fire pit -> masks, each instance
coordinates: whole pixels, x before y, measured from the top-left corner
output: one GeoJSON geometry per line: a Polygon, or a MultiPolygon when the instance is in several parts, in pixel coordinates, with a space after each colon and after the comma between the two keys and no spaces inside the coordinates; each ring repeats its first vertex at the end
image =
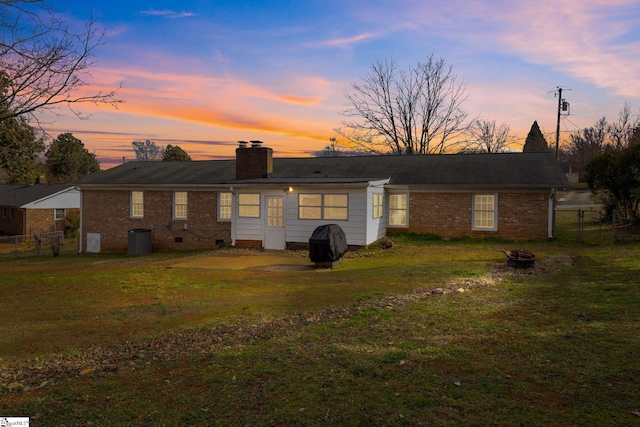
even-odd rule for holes
{"type": "Polygon", "coordinates": [[[516,249],[509,251],[502,249],[502,252],[506,255],[507,259],[507,265],[516,268],[530,268],[534,266],[535,260],[535,255],[529,251],[522,249],[516,249]]]}

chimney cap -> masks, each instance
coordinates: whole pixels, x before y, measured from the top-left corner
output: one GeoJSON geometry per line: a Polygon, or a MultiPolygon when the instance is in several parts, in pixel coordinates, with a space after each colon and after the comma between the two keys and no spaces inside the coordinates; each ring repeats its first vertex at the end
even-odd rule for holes
{"type": "Polygon", "coordinates": [[[240,148],[246,148],[248,144],[248,142],[246,141],[238,141],[238,144],[240,148]]]}
{"type": "Polygon", "coordinates": [[[258,147],[262,146],[263,142],[258,140],[252,140],[250,141],[252,145],[250,146],[254,147],[258,147]]]}

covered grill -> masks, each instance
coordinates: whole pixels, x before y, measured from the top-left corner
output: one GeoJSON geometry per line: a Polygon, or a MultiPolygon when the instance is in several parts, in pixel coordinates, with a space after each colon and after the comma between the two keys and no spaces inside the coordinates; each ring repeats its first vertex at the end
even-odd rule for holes
{"type": "Polygon", "coordinates": [[[318,266],[332,266],[332,264],[340,260],[342,256],[346,253],[348,249],[346,235],[339,225],[335,224],[328,224],[317,227],[312,234],[309,240],[309,254],[310,260],[318,266]]]}

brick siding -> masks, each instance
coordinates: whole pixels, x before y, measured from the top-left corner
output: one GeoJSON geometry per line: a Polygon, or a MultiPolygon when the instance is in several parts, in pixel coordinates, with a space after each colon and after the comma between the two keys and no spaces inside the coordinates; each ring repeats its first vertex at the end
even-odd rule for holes
{"type": "Polygon", "coordinates": [[[86,251],[86,233],[100,233],[101,252],[126,252],[128,248],[128,234],[130,229],[152,229],[152,243],[154,251],[201,249],[211,249],[222,243],[231,243],[231,222],[217,222],[217,191],[188,191],[186,220],[172,220],[173,191],[156,191],[144,190],[144,218],[130,218],[130,192],[126,190],[82,190],[82,215],[83,251],[86,251]]]}
{"type": "Polygon", "coordinates": [[[237,240],[234,247],[236,248],[245,249],[255,249],[257,250],[262,249],[264,243],[260,240],[237,240]]]}
{"type": "MultiPolygon", "coordinates": [[[[1,232],[6,235],[26,235],[30,236],[35,234],[59,230],[64,230],[67,224],[66,219],[60,220],[55,220],[55,213],[54,209],[23,209],[13,207],[13,218],[2,218],[1,232]]],[[[79,211],[79,209],[67,209],[67,214],[72,211],[79,211]]]]}
{"type": "Polygon", "coordinates": [[[498,223],[496,231],[486,231],[472,230],[472,211],[473,193],[411,193],[409,199],[409,227],[401,229],[388,229],[392,232],[401,231],[422,234],[434,234],[444,238],[461,237],[471,237],[475,238],[494,237],[520,241],[529,240],[546,240],[548,236],[548,193],[498,193],[498,223]]]}

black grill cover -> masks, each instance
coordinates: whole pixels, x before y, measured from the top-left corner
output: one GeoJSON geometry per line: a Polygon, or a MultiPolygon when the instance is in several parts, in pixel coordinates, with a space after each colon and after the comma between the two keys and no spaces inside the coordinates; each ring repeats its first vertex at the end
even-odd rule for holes
{"type": "Polygon", "coordinates": [[[346,235],[338,224],[328,224],[317,227],[309,240],[309,256],[312,262],[318,263],[321,262],[333,262],[339,260],[348,250],[346,235]]]}

